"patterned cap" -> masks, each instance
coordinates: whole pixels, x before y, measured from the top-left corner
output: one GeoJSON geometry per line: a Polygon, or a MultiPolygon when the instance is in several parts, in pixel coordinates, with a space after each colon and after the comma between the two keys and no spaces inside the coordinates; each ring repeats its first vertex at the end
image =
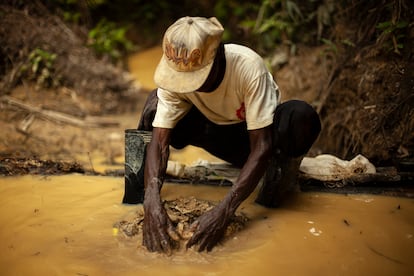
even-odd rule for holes
{"type": "Polygon", "coordinates": [[[179,19],[166,30],[163,40],[163,55],[155,71],[154,80],[159,87],[172,92],[185,93],[195,91],[202,86],[209,74],[224,30],[223,27],[215,17],[210,18],[196,17],[184,17],[179,19]]]}

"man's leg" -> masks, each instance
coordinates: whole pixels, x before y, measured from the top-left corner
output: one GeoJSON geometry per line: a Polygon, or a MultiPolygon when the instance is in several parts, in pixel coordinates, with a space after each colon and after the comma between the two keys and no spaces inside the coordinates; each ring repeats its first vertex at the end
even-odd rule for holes
{"type": "Polygon", "coordinates": [[[143,109],[139,123],[137,129],[140,130],[148,131],[152,131],[153,127],[152,128],[152,123],[154,119],[157,107],[158,100],[157,95],[157,89],[155,89],[149,94],[145,103],[143,109]]]}
{"type": "Polygon", "coordinates": [[[297,179],[300,164],[304,156],[309,150],[318,136],[321,129],[319,117],[315,110],[305,102],[296,100],[292,100],[279,105],[276,110],[274,119],[273,142],[273,153],[267,170],[263,178],[263,183],[256,202],[267,207],[276,207],[282,204],[289,196],[298,190],[297,179]]]}
{"type": "Polygon", "coordinates": [[[194,107],[193,107],[187,115],[177,124],[172,133],[171,144],[174,148],[180,149],[187,145],[193,145],[204,149],[211,154],[238,167],[242,167],[246,161],[250,151],[250,148],[248,132],[245,123],[242,123],[230,125],[218,125],[211,122],[194,107]]]}

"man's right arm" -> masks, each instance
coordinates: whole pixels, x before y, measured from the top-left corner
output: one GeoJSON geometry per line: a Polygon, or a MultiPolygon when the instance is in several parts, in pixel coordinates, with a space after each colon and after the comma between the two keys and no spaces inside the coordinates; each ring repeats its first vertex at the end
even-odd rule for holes
{"type": "Polygon", "coordinates": [[[167,166],[169,155],[169,149],[171,133],[171,129],[154,127],[152,133],[152,137],[151,141],[147,146],[145,166],[145,190],[146,194],[150,193],[156,193],[160,191],[164,178],[167,166]]]}
{"type": "Polygon", "coordinates": [[[160,193],[163,183],[169,155],[169,148],[171,133],[171,129],[161,128],[154,127],[151,141],[147,147],[145,166],[145,174],[144,178],[145,186],[144,209],[143,243],[149,251],[154,251],[170,253],[174,243],[173,240],[178,240],[179,238],[175,231],[173,226],[165,210],[162,205],[160,193]]]}

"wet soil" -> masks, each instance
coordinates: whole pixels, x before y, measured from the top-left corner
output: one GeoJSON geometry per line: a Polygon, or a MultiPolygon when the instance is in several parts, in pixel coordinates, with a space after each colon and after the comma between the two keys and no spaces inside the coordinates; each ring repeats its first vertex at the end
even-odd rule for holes
{"type": "Polygon", "coordinates": [[[44,160],[17,158],[10,158],[6,157],[4,158],[0,158],[0,175],[7,176],[11,176],[31,174],[36,175],[57,175],[67,173],[85,173],[84,169],[79,163],[75,162],[54,161],[50,160],[44,160]]]}
{"type": "MultiPolygon", "coordinates": [[[[0,154],[3,164],[8,158],[9,174],[20,174],[20,165],[12,160],[46,160],[60,162],[78,163],[85,171],[100,172],[103,166],[117,168],[122,167],[124,156],[124,130],[136,127],[140,115],[139,111],[146,97],[145,91],[135,97],[134,111],[128,110],[119,114],[104,114],[96,118],[109,121],[113,124],[109,126],[84,127],[61,122],[53,118],[45,118],[29,111],[14,107],[4,102],[0,103],[1,108],[0,113],[0,154]],[[16,172],[12,171],[12,165],[16,165],[16,172]]],[[[18,86],[8,96],[18,100],[28,105],[44,110],[49,110],[70,116],[84,122],[89,117],[77,115],[70,106],[83,107],[87,111],[86,107],[89,101],[78,98],[74,99],[73,95],[67,93],[61,89],[53,89],[37,90],[33,87],[18,86]]],[[[123,103],[119,101],[117,109],[122,110],[123,103]]]]}
{"type": "MultiPolygon", "coordinates": [[[[183,249],[187,240],[190,239],[193,233],[191,229],[191,225],[198,217],[207,212],[216,206],[217,202],[206,200],[198,199],[192,196],[188,197],[181,197],[171,200],[164,201],[164,207],[175,228],[175,231],[178,233],[180,240],[176,242],[175,249],[183,249]]],[[[143,208],[138,208],[135,215],[129,219],[120,221],[113,226],[128,237],[133,237],[138,235],[140,241],[142,241],[142,230],[144,218],[143,208]]],[[[238,212],[231,217],[223,241],[233,237],[236,233],[244,228],[249,218],[242,212],[238,212]]]]}

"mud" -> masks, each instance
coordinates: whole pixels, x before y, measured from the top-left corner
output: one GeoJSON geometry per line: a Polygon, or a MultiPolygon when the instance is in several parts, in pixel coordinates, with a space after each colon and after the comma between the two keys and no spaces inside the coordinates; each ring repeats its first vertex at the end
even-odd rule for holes
{"type": "MultiPolygon", "coordinates": [[[[191,225],[198,217],[207,212],[217,205],[217,202],[206,200],[198,199],[192,196],[188,197],[180,197],[176,199],[163,201],[164,207],[175,228],[176,233],[178,233],[180,240],[174,245],[175,249],[180,250],[184,249],[188,239],[190,239],[193,233],[191,229],[191,225]]],[[[142,243],[142,230],[144,219],[144,213],[141,205],[137,210],[135,216],[132,218],[115,223],[114,227],[120,231],[127,237],[131,237],[138,236],[138,240],[142,243]]],[[[229,224],[226,230],[223,242],[228,239],[232,238],[235,234],[244,228],[249,219],[243,212],[238,212],[230,218],[229,224]]]]}
{"type": "Polygon", "coordinates": [[[42,160],[31,158],[32,159],[16,158],[0,158],[0,175],[7,176],[11,176],[31,174],[36,175],[36,174],[47,175],[56,175],[70,173],[85,173],[85,170],[79,163],[75,162],[55,161],[49,160],[42,160]]]}

